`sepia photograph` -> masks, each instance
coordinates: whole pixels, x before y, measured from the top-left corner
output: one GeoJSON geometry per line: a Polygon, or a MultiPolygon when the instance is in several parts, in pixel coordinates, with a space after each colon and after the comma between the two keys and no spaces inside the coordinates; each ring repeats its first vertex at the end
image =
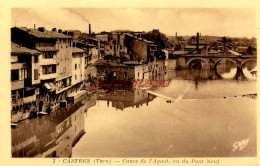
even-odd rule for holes
{"type": "Polygon", "coordinates": [[[10,112],[10,146],[10,155],[12,159],[31,158],[41,158],[52,159],[49,163],[93,163],[109,165],[118,164],[142,164],[171,165],[181,163],[191,164],[220,165],[220,157],[234,160],[241,158],[257,158],[257,13],[257,8],[220,8],[198,7],[186,8],[170,7],[166,8],[146,7],[99,7],[53,7],[43,8],[39,7],[11,7],[10,12],[10,54],[6,56],[10,67],[8,76],[10,89],[5,102],[10,102],[10,109],[4,112],[10,112]]]}

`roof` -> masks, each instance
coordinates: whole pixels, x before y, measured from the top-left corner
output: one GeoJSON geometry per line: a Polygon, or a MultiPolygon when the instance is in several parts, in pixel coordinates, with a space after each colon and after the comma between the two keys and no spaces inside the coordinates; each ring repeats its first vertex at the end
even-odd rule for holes
{"type": "Polygon", "coordinates": [[[42,53],[34,49],[30,49],[25,47],[23,47],[15,43],[11,42],[11,54],[33,54],[31,55],[35,54],[39,54],[42,53]]]}
{"type": "Polygon", "coordinates": [[[54,39],[62,39],[73,38],[70,36],[68,36],[61,33],[50,31],[49,31],[45,29],[44,32],[38,31],[40,30],[30,28],[22,27],[14,27],[28,33],[31,35],[32,35],[38,38],[54,39]]]}
{"type": "MultiPolygon", "coordinates": [[[[210,44],[204,41],[199,41],[199,45],[208,45],[210,44]]],[[[192,45],[196,45],[198,43],[194,42],[192,43],[190,44],[192,45]]]]}
{"type": "Polygon", "coordinates": [[[244,46],[240,46],[236,48],[240,49],[248,49],[248,47],[244,46]]]}
{"type": "Polygon", "coordinates": [[[129,33],[124,34],[127,35],[131,37],[133,37],[135,36],[129,33]]]}
{"type": "Polygon", "coordinates": [[[98,35],[94,36],[97,38],[102,37],[108,37],[108,34],[104,34],[102,35],[98,35]]]}
{"type": "Polygon", "coordinates": [[[123,62],[123,64],[128,65],[140,65],[142,64],[137,61],[125,61],[127,62],[123,62]]]}
{"type": "Polygon", "coordinates": [[[218,54],[220,52],[215,50],[211,50],[207,53],[210,54],[218,54]]]}
{"type": "Polygon", "coordinates": [[[231,50],[229,50],[227,51],[234,55],[241,55],[239,53],[231,50]]]}
{"type": "Polygon", "coordinates": [[[81,53],[85,52],[85,50],[75,47],[72,48],[72,53],[81,53]]]}
{"type": "MultiPolygon", "coordinates": [[[[184,47],[186,48],[184,49],[196,49],[196,45],[188,45],[184,47]]],[[[199,46],[200,49],[205,47],[203,46],[199,46]]]]}
{"type": "Polygon", "coordinates": [[[89,47],[96,47],[96,45],[92,44],[85,44],[89,47]]]}
{"type": "Polygon", "coordinates": [[[82,31],[76,30],[64,30],[64,32],[80,32],[82,31]]]}
{"type": "Polygon", "coordinates": [[[56,51],[54,52],[58,51],[59,51],[59,50],[53,47],[36,47],[37,50],[42,51],[56,51]]]}
{"type": "Polygon", "coordinates": [[[145,42],[149,44],[154,44],[154,42],[147,40],[143,38],[138,38],[138,40],[145,42]]]}
{"type": "Polygon", "coordinates": [[[186,54],[188,53],[185,51],[175,51],[171,54],[175,55],[179,55],[186,54]]]}

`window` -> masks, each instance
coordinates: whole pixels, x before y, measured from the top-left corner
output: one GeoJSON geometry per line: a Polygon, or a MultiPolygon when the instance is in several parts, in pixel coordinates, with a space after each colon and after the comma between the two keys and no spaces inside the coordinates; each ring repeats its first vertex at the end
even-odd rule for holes
{"type": "Polygon", "coordinates": [[[42,67],[43,73],[44,74],[49,74],[56,73],[56,65],[47,65],[49,66],[44,66],[42,67]]]}
{"type": "Polygon", "coordinates": [[[117,73],[115,72],[114,71],[113,76],[115,76],[116,78],[117,73]]]}
{"type": "Polygon", "coordinates": [[[139,77],[139,71],[138,73],[138,79],[139,77]]]}
{"type": "Polygon", "coordinates": [[[34,58],[34,63],[38,63],[38,55],[35,55],[34,58]]]}
{"type": "Polygon", "coordinates": [[[24,73],[24,77],[25,79],[28,78],[27,71],[27,69],[23,69],[24,73]]]}
{"type": "Polygon", "coordinates": [[[19,80],[19,70],[11,70],[11,81],[14,81],[19,80]]]}
{"type": "Polygon", "coordinates": [[[127,77],[127,72],[124,72],[124,77],[127,77]]]}
{"type": "Polygon", "coordinates": [[[19,69],[19,80],[22,80],[24,77],[24,73],[22,68],[20,71],[19,69]]]}
{"type": "Polygon", "coordinates": [[[75,75],[75,80],[77,80],[77,75],[75,75]]]}
{"type": "Polygon", "coordinates": [[[45,52],[44,55],[44,59],[52,59],[54,55],[54,52],[45,52]]]}
{"type": "Polygon", "coordinates": [[[34,69],[34,80],[38,80],[38,69],[34,69]]]}
{"type": "Polygon", "coordinates": [[[77,68],[77,64],[75,64],[75,71],[77,68]]]}

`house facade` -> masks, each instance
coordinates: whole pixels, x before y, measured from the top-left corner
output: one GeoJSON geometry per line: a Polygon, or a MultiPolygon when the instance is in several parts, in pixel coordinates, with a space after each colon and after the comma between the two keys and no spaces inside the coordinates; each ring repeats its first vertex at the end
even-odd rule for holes
{"type": "Polygon", "coordinates": [[[12,107],[18,107],[22,105],[23,104],[34,102],[36,101],[36,95],[40,93],[38,88],[33,85],[37,84],[40,80],[39,75],[38,69],[39,70],[38,58],[40,57],[42,53],[34,49],[30,49],[21,46],[12,42],[11,45],[11,83],[12,107]]]}
{"type": "MultiPolygon", "coordinates": [[[[42,27],[37,29],[33,29],[22,27],[13,27],[11,30],[11,38],[13,42],[23,45],[29,48],[38,50],[38,51],[42,52],[42,57],[37,59],[40,61],[38,62],[40,66],[39,71],[35,70],[32,72],[37,72],[40,77],[40,83],[46,87],[46,89],[60,93],[66,89],[71,86],[71,81],[72,73],[71,69],[72,53],[72,37],[62,34],[61,31],[57,32],[53,30],[54,31],[49,31],[42,27]]],[[[36,76],[37,74],[32,73],[36,76]]]]}

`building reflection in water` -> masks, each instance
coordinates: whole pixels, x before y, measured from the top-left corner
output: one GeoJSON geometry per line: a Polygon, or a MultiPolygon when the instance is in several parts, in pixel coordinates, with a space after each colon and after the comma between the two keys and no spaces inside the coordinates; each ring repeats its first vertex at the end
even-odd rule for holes
{"type": "Polygon", "coordinates": [[[95,94],[75,103],[71,103],[66,106],[66,108],[60,108],[54,111],[49,115],[42,117],[38,117],[30,120],[26,120],[22,122],[15,128],[11,130],[12,138],[12,157],[71,157],[72,152],[72,148],[85,133],[85,118],[86,110],[96,104],[96,96],[95,94]]]}
{"type": "MultiPolygon", "coordinates": [[[[107,91],[102,91],[87,97],[76,103],[70,103],[64,108],[60,108],[54,111],[49,115],[35,118],[30,120],[25,120],[19,123],[19,125],[11,130],[12,137],[12,157],[70,157],[72,154],[72,148],[85,133],[85,122],[86,110],[91,107],[96,105],[97,101],[107,101],[107,107],[111,106],[119,110],[123,110],[129,107],[134,107],[138,108],[145,104],[147,105],[156,97],[139,89],[129,88],[127,89],[114,89],[107,91]]],[[[200,80],[201,81],[226,79],[220,76],[232,73],[232,70],[237,68],[233,64],[225,61],[219,63],[216,70],[190,69],[174,70],[165,72],[165,74],[158,75],[159,79],[173,79],[190,80],[194,81],[196,90],[198,90],[200,80]]],[[[249,62],[244,65],[242,70],[254,70],[256,67],[256,62],[249,62]]]]}
{"type": "Polygon", "coordinates": [[[111,105],[115,108],[123,111],[125,108],[130,107],[135,107],[137,108],[143,105],[144,104],[149,105],[147,104],[155,98],[155,96],[148,93],[146,93],[142,90],[137,88],[138,89],[131,88],[127,88],[129,89],[116,89],[105,92],[107,93],[99,94],[97,98],[98,100],[107,101],[107,105],[108,107],[111,105]]]}

